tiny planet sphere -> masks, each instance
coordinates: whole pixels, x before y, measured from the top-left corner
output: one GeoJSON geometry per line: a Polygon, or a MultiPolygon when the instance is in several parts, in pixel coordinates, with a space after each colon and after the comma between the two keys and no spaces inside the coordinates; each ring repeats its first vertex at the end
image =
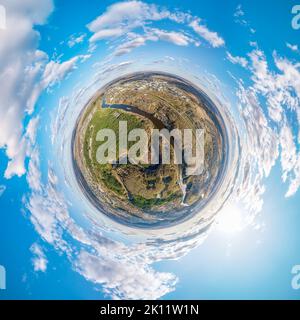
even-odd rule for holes
{"type": "MultiPolygon", "coordinates": [[[[182,77],[160,72],[139,72],[118,78],[101,88],[85,106],[79,116],[73,131],[72,144],[72,156],[75,175],[82,192],[98,211],[117,222],[135,228],[166,228],[185,221],[200,211],[210,200],[218,187],[225,167],[226,139],[224,122],[216,106],[204,91],[182,77]],[[109,154],[114,156],[106,163],[99,161],[99,155],[107,146],[108,140],[101,139],[99,132],[105,133],[109,132],[114,134],[115,150],[109,154]],[[191,132],[190,155],[203,166],[200,170],[190,170],[192,166],[185,155],[188,149],[185,144],[187,132],[191,132]],[[137,153],[138,159],[132,162],[128,161],[129,150],[137,150],[137,144],[141,148],[137,153]],[[144,137],[148,143],[140,144],[138,139],[133,139],[133,133],[145,132],[144,137]],[[200,131],[202,140],[201,158],[197,152],[197,138],[200,131]],[[159,149],[153,149],[154,132],[159,133],[159,149]],[[169,162],[166,162],[164,144],[169,138],[169,162]],[[126,134],[119,130],[126,123],[126,134]],[[178,136],[173,137],[172,132],[178,132],[178,136]],[[178,150],[179,142],[183,143],[178,150]]],[[[108,157],[108,151],[101,154],[108,157]]]]}

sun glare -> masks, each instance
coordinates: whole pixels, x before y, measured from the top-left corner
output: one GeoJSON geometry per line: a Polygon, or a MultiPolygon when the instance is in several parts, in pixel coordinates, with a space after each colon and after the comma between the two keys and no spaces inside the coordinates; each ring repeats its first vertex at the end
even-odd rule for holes
{"type": "Polygon", "coordinates": [[[220,212],[219,218],[217,220],[217,229],[223,232],[232,234],[235,233],[242,231],[246,224],[246,223],[242,216],[242,211],[234,205],[230,205],[226,207],[220,212]]]}

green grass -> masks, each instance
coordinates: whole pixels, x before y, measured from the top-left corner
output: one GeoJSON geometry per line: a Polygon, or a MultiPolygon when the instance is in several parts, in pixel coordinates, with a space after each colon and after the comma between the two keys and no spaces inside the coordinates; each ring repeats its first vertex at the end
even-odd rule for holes
{"type": "Polygon", "coordinates": [[[176,199],[178,195],[176,193],[172,193],[169,197],[165,198],[161,198],[147,199],[143,197],[139,196],[134,196],[131,201],[134,205],[140,208],[144,209],[148,209],[154,207],[152,206],[157,206],[162,205],[166,203],[170,202],[175,199],[176,199]]]}
{"type": "Polygon", "coordinates": [[[124,194],[124,191],[122,186],[119,182],[111,173],[111,169],[107,167],[110,165],[103,165],[103,167],[101,171],[101,178],[103,182],[107,187],[108,188],[113,191],[117,194],[122,195],[124,194]]]}
{"type": "MultiPolygon", "coordinates": [[[[113,167],[109,164],[99,164],[96,159],[96,153],[98,148],[103,142],[96,141],[96,136],[99,130],[107,128],[112,130],[116,133],[117,151],[117,157],[118,159],[119,137],[119,121],[127,121],[128,131],[137,128],[143,128],[144,122],[138,117],[130,113],[117,109],[99,109],[94,114],[89,124],[88,124],[84,139],[84,144],[83,149],[85,162],[88,169],[98,183],[103,182],[109,190],[113,191],[119,195],[125,195],[126,192],[121,184],[114,176],[111,169],[113,167]],[[90,138],[91,140],[91,151],[90,148],[90,138]],[[115,114],[119,114],[118,118],[115,114]]],[[[135,142],[131,142],[129,146],[135,142]]]]}

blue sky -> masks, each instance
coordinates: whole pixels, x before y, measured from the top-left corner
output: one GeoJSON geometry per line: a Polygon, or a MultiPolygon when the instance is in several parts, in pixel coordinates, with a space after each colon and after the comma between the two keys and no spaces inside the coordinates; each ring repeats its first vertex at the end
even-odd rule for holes
{"type": "Polygon", "coordinates": [[[6,268],[7,290],[0,290],[0,299],[107,299],[116,298],[195,299],[300,299],[300,291],[292,288],[292,266],[300,264],[299,205],[300,166],[300,79],[299,60],[300,54],[299,31],[291,27],[293,1],[233,1],[229,3],[216,1],[147,1],[141,2],[85,1],[41,0],[0,1],[6,10],[6,29],[0,31],[0,94],[3,98],[0,102],[0,264],[6,268]],[[139,70],[162,70],[183,76],[206,88],[219,102],[225,114],[230,114],[228,125],[234,133],[233,146],[240,139],[241,150],[237,151],[233,147],[225,199],[218,199],[224,206],[219,210],[213,227],[204,234],[193,226],[190,235],[183,227],[176,229],[172,239],[157,236],[153,245],[148,244],[149,234],[125,230],[98,216],[79,192],[72,174],[68,152],[70,133],[76,117],[86,101],[101,85],[117,76],[139,70]]]}

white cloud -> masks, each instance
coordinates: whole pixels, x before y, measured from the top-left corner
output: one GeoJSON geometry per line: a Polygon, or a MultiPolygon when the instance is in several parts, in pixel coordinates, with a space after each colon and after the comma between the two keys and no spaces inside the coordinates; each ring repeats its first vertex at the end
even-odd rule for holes
{"type": "Polygon", "coordinates": [[[98,17],[88,25],[89,30],[95,33],[101,30],[110,29],[112,25],[115,27],[119,27],[123,26],[127,30],[144,25],[145,21],[150,20],[160,20],[168,17],[170,14],[168,11],[164,10],[159,11],[157,6],[144,3],[140,1],[127,1],[123,2],[119,2],[108,7],[105,13],[104,13],[98,17]]]}
{"type": "Polygon", "coordinates": [[[49,61],[47,55],[38,49],[39,33],[34,29],[36,24],[43,24],[53,9],[53,4],[52,0],[25,0],[21,2],[14,0],[6,1],[3,2],[8,14],[7,19],[7,29],[0,32],[0,64],[1,72],[0,79],[1,83],[0,92],[1,97],[0,110],[0,148],[5,148],[6,154],[9,160],[5,174],[5,178],[10,178],[15,175],[22,176],[25,172],[25,158],[30,155],[31,150],[34,143],[35,137],[32,132],[34,124],[31,120],[28,124],[29,128],[24,128],[23,121],[26,116],[32,114],[36,104],[43,90],[54,85],[76,68],[76,64],[79,60],[83,62],[88,57],[82,56],[75,57],[63,62],[49,61]]]}
{"type": "Polygon", "coordinates": [[[275,53],[274,59],[276,66],[281,72],[276,78],[276,84],[279,89],[282,85],[286,95],[282,98],[288,99],[286,101],[282,101],[290,105],[291,109],[295,110],[299,105],[300,93],[300,63],[294,63],[285,58],[280,58],[275,53]],[[298,99],[292,99],[290,93],[293,89],[297,95],[298,99]]]}
{"type": "MultiPolygon", "coordinates": [[[[258,147],[254,149],[254,153],[263,156],[256,162],[264,165],[273,163],[279,155],[279,151],[274,151],[280,149],[280,159],[282,170],[282,177],[283,181],[288,183],[288,189],[285,195],[286,197],[294,195],[300,186],[300,153],[296,147],[296,143],[300,138],[300,113],[299,109],[300,101],[300,64],[290,61],[286,58],[279,57],[275,51],[273,54],[274,63],[277,69],[271,70],[265,54],[257,47],[247,55],[250,59],[249,68],[253,85],[239,94],[242,103],[246,103],[248,107],[243,110],[243,114],[247,119],[247,129],[251,128],[251,132],[248,132],[249,140],[256,143],[258,147]],[[254,110],[249,110],[249,106],[257,104],[257,111],[262,109],[258,102],[262,96],[266,102],[266,111],[269,116],[269,120],[273,121],[273,130],[264,116],[255,119],[258,113],[253,113],[254,110]],[[271,131],[273,131],[273,141],[269,140],[271,131]],[[293,130],[297,130],[297,137],[292,134],[293,130]],[[289,110],[289,121],[286,114],[289,110]],[[248,99],[250,93],[252,97],[251,100],[248,99]]],[[[269,172],[270,165],[266,165],[265,172],[269,172]]]]}
{"type": "Polygon", "coordinates": [[[78,56],[80,60],[81,63],[83,63],[92,57],[92,54],[83,54],[85,55],[80,55],[78,56]]]}
{"type": "MultiPolygon", "coordinates": [[[[89,40],[91,42],[95,42],[100,40],[118,37],[126,34],[136,28],[145,26],[147,21],[155,21],[167,18],[171,14],[165,10],[159,10],[156,5],[147,4],[140,1],[126,1],[124,2],[119,2],[108,7],[104,13],[88,24],[88,28],[93,34],[89,40]]],[[[122,50],[127,53],[126,49],[122,50]]],[[[145,36],[141,35],[142,39],[145,36]]],[[[133,45],[132,48],[137,47],[133,45]]]]}
{"type": "Polygon", "coordinates": [[[234,13],[234,17],[241,17],[245,15],[245,13],[242,8],[241,4],[239,4],[236,8],[235,12],[234,13]]]}
{"type": "Polygon", "coordinates": [[[82,34],[78,36],[73,35],[71,36],[67,43],[70,48],[74,47],[77,44],[79,44],[83,42],[86,36],[86,34],[82,34]]]}
{"type": "Polygon", "coordinates": [[[38,117],[31,119],[28,123],[26,131],[21,138],[19,149],[16,149],[16,153],[12,155],[8,154],[11,160],[8,164],[7,168],[5,172],[5,178],[9,178],[16,174],[16,175],[20,176],[25,173],[24,160],[26,156],[30,156],[32,151],[33,146],[35,142],[37,127],[39,121],[38,117]]]}
{"type": "Polygon", "coordinates": [[[200,19],[195,19],[197,20],[193,20],[190,24],[190,27],[201,37],[211,44],[213,48],[224,46],[225,44],[225,42],[222,37],[219,36],[217,32],[213,32],[208,29],[205,25],[201,25],[200,23],[200,19]]]}
{"type": "Polygon", "coordinates": [[[289,178],[290,182],[288,189],[286,193],[286,197],[291,196],[296,193],[300,185],[300,153],[297,153],[296,145],[295,144],[293,135],[290,127],[284,124],[280,132],[281,157],[281,166],[283,171],[282,174],[282,178],[285,183],[289,178]]]}
{"type": "Polygon", "coordinates": [[[237,92],[241,105],[240,111],[245,123],[248,139],[247,150],[247,154],[251,156],[256,160],[252,163],[257,163],[259,167],[257,168],[261,176],[268,176],[275,163],[275,161],[278,156],[278,138],[276,133],[268,125],[268,120],[263,111],[256,93],[252,88],[245,89],[243,85],[240,83],[238,92],[237,92]]]}
{"type": "Polygon", "coordinates": [[[293,51],[297,52],[298,50],[299,52],[298,45],[295,44],[293,45],[289,43],[286,43],[286,46],[293,51]]]}
{"type": "Polygon", "coordinates": [[[278,95],[279,91],[277,91],[276,86],[276,82],[272,74],[269,70],[267,61],[265,56],[263,52],[255,48],[249,55],[252,64],[251,68],[252,72],[252,79],[254,82],[254,87],[257,92],[262,94],[268,97],[268,112],[271,119],[277,122],[281,121],[283,111],[281,103],[281,95],[278,95]]]}
{"type": "Polygon", "coordinates": [[[37,49],[39,34],[33,29],[35,24],[43,24],[53,9],[53,4],[51,0],[45,0],[41,1],[35,0],[15,1],[7,0],[2,2],[7,11],[7,28],[0,33],[0,65],[1,71],[0,80],[1,84],[0,93],[1,98],[0,109],[0,148],[5,148],[7,156],[10,160],[7,168],[5,172],[5,177],[9,178],[15,174],[19,176],[25,173],[24,163],[24,159],[27,153],[29,140],[24,137],[24,130],[22,122],[27,112],[32,109],[29,105],[34,89],[34,84],[41,74],[41,66],[45,63],[46,55],[37,49]]]}
{"type": "Polygon", "coordinates": [[[35,142],[36,138],[37,131],[39,122],[39,116],[31,118],[27,126],[26,131],[26,135],[29,139],[32,144],[35,142]]]}
{"type": "Polygon", "coordinates": [[[247,66],[248,62],[246,58],[237,56],[232,56],[230,52],[226,51],[228,52],[226,52],[227,58],[230,62],[234,64],[238,64],[245,68],[247,66]]]}
{"type": "Polygon", "coordinates": [[[48,17],[50,12],[52,12],[54,8],[53,1],[51,0],[21,0],[23,1],[15,0],[2,0],[1,2],[5,7],[7,11],[8,15],[12,14],[19,17],[21,19],[25,18],[29,20],[31,24],[35,24],[39,25],[44,24],[48,17]]]}
{"type": "Polygon", "coordinates": [[[233,13],[234,18],[234,22],[242,26],[247,28],[250,32],[250,33],[254,34],[256,31],[253,27],[251,27],[250,23],[247,21],[245,17],[246,15],[243,9],[241,4],[239,4],[236,8],[234,14],[233,13]]]}
{"type": "Polygon", "coordinates": [[[142,264],[137,261],[126,261],[126,259],[117,259],[113,260],[108,257],[98,257],[87,252],[81,251],[76,262],[77,271],[89,280],[97,284],[103,285],[104,291],[115,299],[148,299],[152,300],[157,299],[173,290],[176,282],[176,278],[172,274],[160,272],[156,272],[147,266],[142,264]]]}
{"type": "MultiPolygon", "coordinates": [[[[117,47],[114,53],[117,57],[118,56],[129,53],[130,52],[134,49],[142,46],[145,45],[147,40],[149,40],[149,37],[136,35],[135,38],[131,39],[128,41],[122,44],[117,47]]],[[[152,38],[154,40],[158,38],[152,38]]]]}
{"type": "Polygon", "coordinates": [[[133,64],[133,61],[124,61],[117,64],[110,65],[106,67],[99,72],[103,75],[104,75],[113,71],[115,71],[120,70],[129,66],[133,64]]]}
{"type": "Polygon", "coordinates": [[[149,41],[160,41],[158,40],[169,42],[179,46],[186,46],[190,43],[195,43],[195,41],[186,35],[182,33],[173,31],[167,31],[155,28],[147,28],[144,35],[137,34],[132,32],[128,34],[126,41],[118,46],[114,53],[117,57],[118,56],[131,52],[134,49],[145,45],[149,41]]]}
{"type": "Polygon", "coordinates": [[[52,87],[63,79],[76,68],[76,64],[79,60],[79,56],[75,56],[75,57],[61,63],[60,62],[50,61],[46,66],[43,74],[41,86],[41,90],[42,90],[48,87],[52,87]]]}
{"type": "Polygon", "coordinates": [[[41,178],[41,174],[39,164],[39,153],[37,149],[34,149],[31,153],[28,167],[28,171],[26,177],[28,183],[30,188],[33,190],[37,191],[41,190],[40,180],[41,178]]]}
{"type": "Polygon", "coordinates": [[[152,29],[151,31],[161,40],[167,41],[179,46],[187,46],[191,41],[191,39],[189,37],[182,33],[173,31],[170,32],[158,29],[152,29]]]}
{"type": "Polygon", "coordinates": [[[97,31],[89,40],[91,42],[95,42],[104,39],[112,38],[121,36],[122,35],[125,33],[125,30],[121,28],[113,28],[111,29],[105,29],[97,31]]]}
{"type": "Polygon", "coordinates": [[[182,46],[186,46],[190,44],[199,45],[199,41],[197,41],[181,31],[169,30],[162,30],[158,28],[151,28],[148,26],[159,20],[166,19],[183,25],[188,28],[192,27],[196,33],[206,40],[214,47],[224,46],[224,40],[215,32],[210,31],[206,26],[200,24],[200,19],[179,11],[171,12],[165,9],[139,1],[128,1],[126,2],[120,2],[108,7],[106,11],[88,25],[89,30],[93,33],[89,40],[93,43],[100,40],[107,39],[114,39],[120,37],[126,37],[126,41],[118,45],[115,51],[115,55],[122,55],[130,52],[135,48],[142,46],[148,41],[158,41],[160,40],[170,42],[176,45],[182,46]],[[130,36],[130,34],[135,34],[135,37],[130,36]]]}
{"type": "Polygon", "coordinates": [[[47,268],[48,261],[45,255],[41,246],[36,243],[35,243],[31,246],[30,251],[32,252],[34,256],[32,259],[33,267],[34,267],[34,271],[39,272],[44,272],[48,269],[47,268]]]}
{"type": "Polygon", "coordinates": [[[58,249],[65,251],[67,250],[68,246],[66,242],[62,237],[63,231],[63,223],[67,221],[69,217],[67,207],[64,202],[62,195],[57,192],[54,185],[50,182],[47,186],[41,184],[41,181],[34,180],[35,187],[39,182],[40,186],[33,189],[33,193],[26,205],[31,214],[30,219],[36,230],[44,240],[58,249]]]}
{"type": "Polygon", "coordinates": [[[265,189],[263,179],[269,175],[273,166],[278,156],[278,141],[277,134],[268,125],[268,121],[262,110],[256,94],[251,88],[244,88],[243,84],[239,81],[239,89],[237,93],[240,103],[239,107],[241,116],[244,122],[246,139],[243,143],[243,147],[239,156],[241,166],[240,175],[241,182],[237,184],[237,197],[244,204],[248,217],[253,219],[257,213],[261,211],[263,204],[263,196],[265,189]]]}
{"type": "Polygon", "coordinates": [[[298,122],[298,133],[299,131],[299,119],[297,110],[299,106],[299,78],[297,65],[286,59],[278,57],[276,53],[273,54],[275,69],[271,70],[265,54],[254,44],[255,49],[248,54],[249,58],[247,69],[250,73],[253,83],[246,86],[241,79],[237,80],[239,88],[237,94],[240,104],[239,109],[242,117],[246,132],[242,147],[240,159],[241,167],[241,183],[238,187],[237,194],[249,211],[249,217],[254,216],[263,208],[263,195],[265,191],[264,178],[268,177],[277,160],[280,159],[282,170],[282,180],[288,184],[288,189],[285,196],[291,196],[297,191],[300,185],[300,154],[296,148],[297,137],[293,137],[293,132],[296,128],[289,123],[286,116],[286,111],[289,110],[291,121],[298,122]]]}
{"type": "Polygon", "coordinates": [[[238,5],[235,11],[233,16],[234,16],[235,20],[234,18],[235,23],[237,23],[245,27],[249,27],[249,23],[247,21],[244,17],[245,17],[245,12],[243,10],[241,5],[238,5]]]}

